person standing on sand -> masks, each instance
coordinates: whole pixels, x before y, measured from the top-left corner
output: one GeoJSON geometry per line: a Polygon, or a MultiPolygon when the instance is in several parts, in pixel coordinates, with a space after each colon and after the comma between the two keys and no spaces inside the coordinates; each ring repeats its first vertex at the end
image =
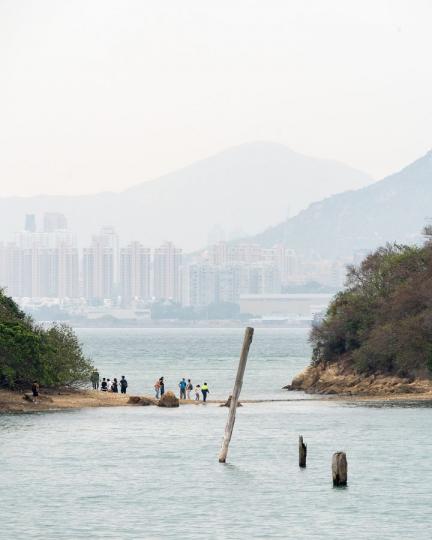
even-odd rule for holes
{"type": "Polygon", "coordinates": [[[188,379],[186,390],[186,396],[187,400],[189,400],[191,399],[190,395],[192,390],[193,390],[193,386],[191,382],[191,379],[188,379]]]}
{"type": "Polygon", "coordinates": [[[35,380],[34,380],[31,388],[33,397],[35,400],[36,401],[39,395],[39,383],[35,380]]]}
{"type": "Polygon", "coordinates": [[[203,401],[206,402],[207,396],[207,395],[209,392],[209,388],[206,382],[205,381],[201,388],[202,393],[203,397],[203,401]]]}
{"type": "Polygon", "coordinates": [[[110,380],[111,379],[107,379],[107,391],[110,392],[111,392],[112,388],[112,384],[110,380]]]}
{"type": "Polygon", "coordinates": [[[200,399],[200,392],[201,388],[199,384],[197,386],[196,384],[195,391],[195,400],[199,401],[200,399]]]}
{"type": "Polygon", "coordinates": [[[163,396],[165,392],[165,387],[164,378],[162,375],[159,380],[160,390],[160,394],[161,398],[163,396]]]}
{"type": "Polygon", "coordinates": [[[114,378],[113,382],[111,386],[111,391],[114,393],[118,393],[118,383],[117,378],[114,378]]]}
{"type": "Polygon", "coordinates": [[[157,379],[154,385],[155,395],[156,399],[159,399],[160,395],[160,391],[161,387],[160,379],[157,379]]]}
{"type": "Polygon", "coordinates": [[[93,390],[98,390],[99,388],[99,383],[100,379],[99,372],[96,370],[98,369],[94,369],[92,373],[90,378],[92,383],[92,386],[93,390]]]}
{"type": "Polygon", "coordinates": [[[108,388],[107,382],[105,378],[102,379],[101,387],[101,391],[102,391],[106,392],[108,388]]]}
{"type": "Polygon", "coordinates": [[[121,392],[122,394],[126,394],[126,389],[127,391],[128,384],[127,380],[126,380],[124,375],[121,376],[120,384],[121,392]]]}
{"type": "Polygon", "coordinates": [[[185,378],[182,378],[182,379],[179,384],[180,392],[180,399],[186,399],[186,390],[187,384],[185,378]]]}

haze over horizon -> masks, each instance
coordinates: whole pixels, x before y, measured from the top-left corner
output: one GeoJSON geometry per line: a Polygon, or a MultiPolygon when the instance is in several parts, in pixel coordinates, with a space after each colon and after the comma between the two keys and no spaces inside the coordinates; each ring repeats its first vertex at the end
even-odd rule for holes
{"type": "MultiPolygon", "coordinates": [[[[427,0],[355,3],[338,0],[302,2],[298,0],[264,2],[240,0],[234,4],[223,0],[216,6],[191,0],[181,3],[131,0],[120,3],[116,0],[68,3],[42,0],[37,3],[4,0],[0,5],[0,96],[2,121],[0,125],[0,196],[48,194],[59,195],[120,191],[171,172],[234,146],[253,141],[278,142],[303,155],[339,161],[380,180],[426,153],[432,147],[432,80],[428,69],[432,38],[429,29],[432,6],[427,0]]],[[[355,188],[348,180],[344,190],[355,188]]]]}

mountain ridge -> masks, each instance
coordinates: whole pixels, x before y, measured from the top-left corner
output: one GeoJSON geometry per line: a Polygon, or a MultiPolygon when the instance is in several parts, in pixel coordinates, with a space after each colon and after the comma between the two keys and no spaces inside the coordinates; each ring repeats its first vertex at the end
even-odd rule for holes
{"type": "Polygon", "coordinates": [[[247,240],[267,246],[277,243],[283,243],[303,253],[315,253],[323,256],[340,257],[352,255],[354,251],[374,248],[386,242],[418,242],[421,238],[421,230],[432,211],[432,150],[400,170],[368,186],[355,190],[346,191],[313,203],[309,207],[290,219],[268,228],[261,233],[248,238],[247,240]]]}
{"type": "Polygon", "coordinates": [[[111,225],[117,230],[122,241],[138,239],[149,245],[156,245],[165,240],[171,240],[186,250],[196,249],[206,244],[209,230],[216,225],[221,225],[228,231],[242,228],[244,233],[258,233],[270,224],[281,221],[290,206],[293,213],[325,195],[338,192],[347,185],[361,186],[372,182],[371,178],[362,172],[337,162],[304,156],[278,143],[255,142],[232,147],[153,180],[146,181],[119,192],[108,191],[89,195],[62,196],[56,195],[40,195],[18,198],[14,197],[0,198],[0,228],[1,240],[9,240],[13,232],[21,230],[24,217],[26,213],[61,212],[65,214],[71,230],[77,233],[81,245],[85,245],[101,226],[111,225]]]}

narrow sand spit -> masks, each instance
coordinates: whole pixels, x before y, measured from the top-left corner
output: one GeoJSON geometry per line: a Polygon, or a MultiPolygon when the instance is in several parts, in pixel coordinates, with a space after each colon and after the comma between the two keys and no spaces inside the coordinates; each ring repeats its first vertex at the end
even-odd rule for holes
{"type": "MultiPolygon", "coordinates": [[[[56,392],[42,393],[35,402],[25,398],[24,393],[5,390],[0,390],[0,413],[22,413],[98,407],[138,406],[129,402],[130,395],[116,394],[90,390],[70,391],[65,390],[56,392]]],[[[241,400],[241,404],[253,404],[287,402],[345,402],[349,403],[356,402],[432,402],[432,392],[426,393],[404,394],[377,396],[336,396],[338,395],[314,397],[310,399],[299,398],[263,399],[247,399],[241,400]]],[[[181,400],[180,404],[200,406],[204,405],[202,401],[186,400],[181,400]]],[[[208,400],[206,404],[220,406],[227,400],[208,400]]],[[[145,396],[148,400],[157,403],[154,398],[145,396]]]]}

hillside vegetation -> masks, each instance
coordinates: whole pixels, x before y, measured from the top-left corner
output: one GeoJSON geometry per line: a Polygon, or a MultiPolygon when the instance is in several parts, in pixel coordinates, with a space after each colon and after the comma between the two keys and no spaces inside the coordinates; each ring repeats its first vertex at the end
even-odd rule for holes
{"type": "Polygon", "coordinates": [[[359,267],[350,267],[348,271],[346,289],[338,294],[330,306],[322,324],[312,330],[311,339],[314,348],[313,365],[320,365],[342,362],[361,373],[376,373],[393,374],[405,377],[430,376],[432,369],[432,229],[428,227],[425,231],[427,241],[423,247],[399,245],[395,244],[380,248],[365,259],[359,267]]]}
{"type": "Polygon", "coordinates": [[[84,356],[79,343],[72,329],[65,325],[55,325],[47,330],[35,324],[24,312],[20,310],[16,303],[0,289],[0,382],[2,386],[27,386],[34,380],[47,387],[68,386],[78,386],[88,381],[92,367],[91,362],[84,356]]]}

